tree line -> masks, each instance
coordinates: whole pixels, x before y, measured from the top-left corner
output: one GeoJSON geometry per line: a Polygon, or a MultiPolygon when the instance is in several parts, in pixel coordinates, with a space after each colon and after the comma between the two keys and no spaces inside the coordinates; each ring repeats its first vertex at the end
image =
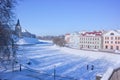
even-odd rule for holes
{"type": "Polygon", "coordinates": [[[65,46],[66,42],[65,43],[64,35],[60,35],[58,36],[39,36],[36,38],[44,40],[50,40],[55,44],[58,46],[62,47],[65,46]]]}

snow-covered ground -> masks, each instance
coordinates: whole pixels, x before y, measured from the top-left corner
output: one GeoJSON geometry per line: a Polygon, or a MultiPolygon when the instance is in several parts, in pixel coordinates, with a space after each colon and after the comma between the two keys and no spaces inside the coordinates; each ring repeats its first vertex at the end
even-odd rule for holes
{"type": "Polygon", "coordinates": [[[19,63],[26,67],[22,72],[17,71],[13,73],[7,72],[1,75],[0,76],[0,77],[4,79],[8,78],[11,80],[41,80],[54,80],[53,77],[53,76],[44,75],[41,73],[47,73],[45,74],[53,75],[55,69],[56,73],[56,75],[70,77],[68,78],[72,78],[72,79],[64,78],[65,79],[56,77],[56,80],[72,80],[74,79],[73,78],[79,80],[95,80],[96,75],[99,74],[103,75],[109,68],[113,68],[117,66],[120,66],[120,55],[116,54],[107,53],[101,52],[97,52],[78,50],[72,49],[64,47],[62,48],[48,44],[38,44],[29,46],[31,45],[20,46],[20,49],[18,59],[19,63]],[[26,64],[26,63],[30,62],[30,65],[26,64]],[[31,71],[29,71],[25,69],[33,70],[31,71]],[[12,75],[12,79],[10,79],[10,78],[12,75]]]}
{"type": "Polygon", "coordinates": [[[22,45],[25,44],[35,44],[39,43],[39,40],[35,38],[29,38],[26,37],[22,38],[18,39],[18,40],[16,44],[22,45]]]}
{"type": "Polygon", "coordinates": [[[23,38],[19,38],[17,42],[16,43],[16,44],[21,45],[36,44],[39,44],[52,43],[52,41],[46,41],[40,40],[36,38],[32,38],[24,37],[23,38]]]}

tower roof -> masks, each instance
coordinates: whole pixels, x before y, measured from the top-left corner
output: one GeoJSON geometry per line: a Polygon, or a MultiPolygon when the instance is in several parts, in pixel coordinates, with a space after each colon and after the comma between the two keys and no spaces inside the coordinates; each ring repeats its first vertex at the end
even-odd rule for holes
{"type": "Polygon", "coordinates": [[[20,22],[18,18],[16,26],[20,26],[20,22]]]}

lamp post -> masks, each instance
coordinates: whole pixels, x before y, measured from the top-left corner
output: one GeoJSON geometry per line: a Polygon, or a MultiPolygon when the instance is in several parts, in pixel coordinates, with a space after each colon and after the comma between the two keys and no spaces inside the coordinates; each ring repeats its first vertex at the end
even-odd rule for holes
{"type": "Polygon", "coordinates": [[[55,76],[56,78],[55,74],[56,76],[56,69],[55,71],[56,66],[54,66],[54,80],[56,79],[55,76]]]}

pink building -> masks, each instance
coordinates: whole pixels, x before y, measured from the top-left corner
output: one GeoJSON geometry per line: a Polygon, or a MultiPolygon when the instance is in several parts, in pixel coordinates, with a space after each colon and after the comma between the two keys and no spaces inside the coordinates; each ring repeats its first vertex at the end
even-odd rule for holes
{"type": "Polygon", "coordinates": [[[106,32],[103,36],[103,49],[110,50],[120,50],[120,31],[114,30],[113,30],[106,32]]]}

